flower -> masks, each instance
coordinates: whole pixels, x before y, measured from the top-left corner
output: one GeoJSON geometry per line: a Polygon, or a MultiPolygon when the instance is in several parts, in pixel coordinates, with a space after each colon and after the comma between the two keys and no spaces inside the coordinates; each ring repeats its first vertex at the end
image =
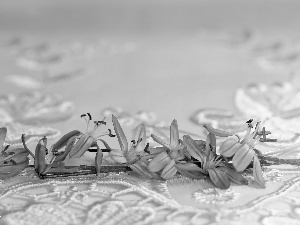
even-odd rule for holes
{"type": "Polygon", "coordinates": [[[254,179],[259,186],[265,188],[265,181],[263,177],[259,160],[254,149],[255,144],[260,140],[260,136],[264,134],[259,131],[260,122],[258,122],[256,126],[255,131],[251,134],[252,124],[249,122],[247,132],[243,140],[239,141],[232,138],[228,139],[222,143],[219,149],[220,154],[226,157],[233,157],[232,160],[233,165],[237,172],[241,172],[245,170],[253,160],[253,173],[254,179]]]}
{"type": "Polygon", "coordinates": [[[8,178],[14,176],[18,174],[24,169],[28,166],[29,161],[28,156],[30,152],[29,152],[23,148],[21,148],[9,149],[9,144],[4,147],[4,143],[6,136],[7,132],[7,128],[5,127],[1,127],[3,128],[0,128],[0,163],[0,179],[8,178]]]}
{"type": "Polygon", "coordinates": [[[116,117],[112,114],[112,120],[115,132],[119,142],[120,149],[111,149],[109,154],[112,159],[117,163],[126,164],[133,170],[143,176],[150,177],[154,177],[158,178],[156,174],[151,172],[147,169],[147,165],[145,161],[140,160],[141,156],[145,155],[144,150],[149,146],[146,143],[146,126],[142,123],[136,127],[133,131],[131,141],[132,145],[129,147],[126,137],[116,117]]]}
{"type": "Polygon", "coordinates": [[[180,140],[179,137],[178,125],[176,120],[173,120],[170,127],[170,142],[168,143],[163,139],[153,134],[151,136],[154,141],[162,145],[162,147],[158,147],[149,152],[151,153],[155,151],[157,155],[149,162],[148,169],[153,172],[157,172],[161,171],[161,177],[164,179],[169,179],[173,177],[177,172],[176,164],[181,163],[179,162],[185,158],[185,147],[180,140]]]}
{"type": "Polygon", "coordinates": [[[236,171],[223,161],[222,156],[216,154],[215,148],[216,146],[216,139],[214,134],[209,133],[207,137],[205,148],[201,148],[197,143],[197,142],[187,135],[184,136],[183,139],[184,144],[187,146],[187,150],[191,156],[195,159],[199,161],[201,170],[200,170],[204,175],[208,175],[211,180],[215,186],[221,189],[228,189],[230,185],[230,181],[240,184],[247,184],[248,182],[242,175],[241,173],[236,171]]]}

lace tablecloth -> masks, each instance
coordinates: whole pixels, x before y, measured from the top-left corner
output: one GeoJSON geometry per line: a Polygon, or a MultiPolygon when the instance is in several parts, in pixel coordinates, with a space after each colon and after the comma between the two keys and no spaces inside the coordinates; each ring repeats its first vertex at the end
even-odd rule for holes
{"type": "MultiPolygon", "coordinates": [[[[300,154],[296,147],[300,140],[299,80],[300,46],[298,29],[300,4],[296,1],[173,1],[152,1],[146,2],[132,1],[50,1],[40,2],[31,0],[25,2],[3,1],[0,10],[1,41],[0,46],[0,125],[8,128],[7,143],[16,146],[21,145],[20,135],[26,133],[28,146],[33,149],[40,137],[47,136],[49,147],[63,134],[74,129],[85,131],[85,124],[79,115],[89,112],[95,119],[100,120],[113,114],[118,118],[127,136],[140,121],[146,124],[148,134],[155,133],[168,137],[170,122],[176,117],[180,130],[180,135],[188,134],[196,138],[206,138],[202,124],[209,123],[218,128],[243,134],[246,120],[251,118],[262,121],[278,142],[257,146],[261,151],[282,158],[300,158],[300,154]]],[[[166,181],[143,178],[132,172],[110,173],[97,177],[93,175],[69,178],[38,179],[32,167],[25,169],[20,175],[0,181],[0,224],[158,224],[300,224],[300,184],[299,167],[290,165],[266,166],[263,172],[267,184],[265,189],[259,189],[250,184],[242,186],[233,184],[226,190],[217,189],[208,180],[195,180],[179,176],[166,181]]],[[[66,162],[71,165],[93,165],[94,153],[88,153],[78,160],[66,162]]],[[[111,145],[117,147],[117,142],[109,139],[111,145]]]]}

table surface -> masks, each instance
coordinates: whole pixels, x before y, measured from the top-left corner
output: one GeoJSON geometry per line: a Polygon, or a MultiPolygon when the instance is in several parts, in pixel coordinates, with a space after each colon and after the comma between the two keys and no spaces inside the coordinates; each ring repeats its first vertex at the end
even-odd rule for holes
{"type": "MultiPolygon", "coordinates": [[[[111,128],[111,113],[117,116],[127,137],[138,123],[143,122],[149,127],[149,132],[168,134],[169,126],[174,118],[178,121],[181,135],[188,133],[197,138],[206,138],[202,123],[211,123],[217,128],[231,130],[243,134],[246,120],[252,118],[260,120],[279,142],[258,147],[264,152],[281,151],[278,157],[287,158],[300,158],[299,151],[287,151],[288,147],[300,142],[299,124],[300,42],[298,28],[300,24],[300,2],[296,0],[252,1],[227,0],[149,1],[45,1],[29,0],[25,2],[0,0],[0,126],[8,127],[7,143],[19,146],[21,133],[26,133],[28,145],[32,150],[42,136],[47,136],[49,147],[63,134],[74,129],[85,131],[87,125],[79,115],[89,112],[97,121],[106,116],[107,126],[111,128]]],[[[77,224],[271,224],[300,224],[300,182],[298,166],[282,165],[264,168],[264,176],[267,182],[266,190],[250,186],[233,185],[226,191],[215,188],[210,182],[179,177],[166,181],[156,181],[125,173],[71,178],[40,180],[30,167],[17,176],[0,182],[0,222],[6,224],[77,224]]],[[[93,164],[93,153],[88,153],[78,160],[67,160],[70,165],[93,164]]],[[[116,139],[106,139],[115,148],[119,147],[116,139]]]]}

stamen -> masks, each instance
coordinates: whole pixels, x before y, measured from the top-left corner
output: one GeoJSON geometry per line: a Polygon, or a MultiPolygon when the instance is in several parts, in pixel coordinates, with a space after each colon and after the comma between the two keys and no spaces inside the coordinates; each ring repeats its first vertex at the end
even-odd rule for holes
{"type": "Polygon", "coordinates": [[[150,154],[150,151],[148,150],[149,148],[149,144],[148,142],[144,149],[144,153],[145,152],[149,154],[150,154]]]}
{"type": "Polygon", "coordinates": [[[10,146],[11,145],[6,145],[6,146],[3,151],[4,153],[10,146]]]}
{"type": "Polygon", "coordinates": [[[117,135],[112,134],[112,133],[111,129],[108,129],[109,133],[110,138],[111,137],[115,137],[117,135]]]}
{"type": "Polygon", "coordinates": [[[252,121],[253,123],[253,119],[249,119],[246,123],[248,124],[248,127],[253,128],[252,121]]]}
{"type": "Polygon", "coordinates": [[[261,121],[260,121],[256,123],[255,130],[253,133],[253,139],[255,139],[258,134],[259,130],[258,132],[259,128],[261,121]]]}
{"type": "Polygon", "coordinates": [[[98,121],[98,124],[101,124],[106,125],[106,122],[104,121],[98,121]]]}
{"type": "Polygon", "coordinates": [[[86,114],[88,115],[90,122],[92,119],[91,114],[89,113],[86,114]]]}

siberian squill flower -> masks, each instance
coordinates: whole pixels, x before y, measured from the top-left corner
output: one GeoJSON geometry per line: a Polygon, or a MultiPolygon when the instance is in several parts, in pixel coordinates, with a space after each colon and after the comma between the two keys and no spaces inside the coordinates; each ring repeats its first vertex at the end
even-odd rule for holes
{"type": "Polygon", "coordinates": [[[1,129],[0,127],[0,179],[2,179],[14,176],[18,174],[24,169],[27,167],[29,162],[28,155],[33,153],[27,151],[23,148],[9,148],[9,144],[4,147],[4,142],[6,137],[7,131],[6,127],[2,127],[1,129]]]}
{"type": "Polygon", "coordinates": [[[251,133],[252,126],[250,123],[248,126],[247,132],[245,136],[240,142],[235,139],[231,138],[223,142],[219,149],[220,154],[226,157],[233,157],[232,160],[233,165],[237,172],[241,172],[245,170],[250,164],[253,160],[253,174],[255,182],[261,187],[265,189],[265,180],[264,180],[259,160],[254,149],[254,147],[259,140],[262,134],[259,130],[260,123],[258,122],[256,126],[255,131],[251,133]]]}
{"type": "Polygon", "coordinates": [[[216,146],[216,139],[214,134],[209,133],[206,140],[206,144],[204,148],[200,146],[197,142],[187,135],[184,136],[183,139],[184,144],[187,146],[187,150],[191,156],[195,159],[200,163],[201,173],[203,173],[203,176],[208,176],[215,186],[221,189],[228,189],[230,185],[230,181],[240,184],[247,184],[248,182],[242,175],[242,174],[229,167],[224,161],[222,157],[217,155],[215,150],[216,146]]]}
{"type": "Polygon", "coordinates": [[[111,149],[109,155],[115,162],[128,165],[131,169],[143,176],[149,177],[149,178],[153,177],[157,178],[158,176],[147,169],[147,165],[146,162],[142,161],[141,158],[145,154],[144,150],[148,149],[148,145],[146,145],[146,126],[142,123],[136,127],[133,131],[131,139],[131,144],[130,148],[125,135],[116,117],[112,114],[112,120],[115,132],[117,136],[120,147],[120,149],[111,149]]]}
{"type": "Polygon", "coordinates": [[[151,154],[158,154],[149,162],[148,169],[153,172],[160,172],[161,178],[165,179],[169,179],[173,177],[178,172],[182,173],[183,175],[195,178],[201,178],[196,174],[192,173],[191,171],[197,172],[202,169],[195,165],[195,164],[183,161],[186,158],[191,158],[186,151],[186,147],[179,138],[179,134],[177,121],[174,119],[170,127],[170,142],[167,142],[153,134],[151,135],[154,141],[162,145],[162,147],[159,147],[149,150],[151,154]]]}

